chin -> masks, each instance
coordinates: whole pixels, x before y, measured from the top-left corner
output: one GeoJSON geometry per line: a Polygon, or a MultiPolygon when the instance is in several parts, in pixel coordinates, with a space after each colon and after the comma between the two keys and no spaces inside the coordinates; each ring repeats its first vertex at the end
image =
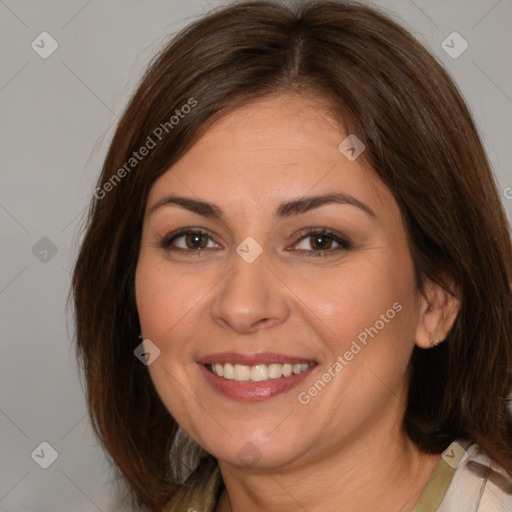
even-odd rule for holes
{"type": "Polygon", "coordinates": [[[241,436],[232,438],[227,435],[225,441],[219,443],[219,439],[213,440],[203,444],[206,450],[217,458],[218,460],[240,468],[253,468],[257,470],[265,470],[276,469],[280,467],[285,467],[291,464],[304,453],[304,440],[301,441],[299,446],[296,441],[290,441],[290,436],[286,434],[279,436],[274,434],[270,441],[266,433],[272,430],[265,430],[265,433],[258,437],[257,432],[251,431],[251,435],[241,436]]]}

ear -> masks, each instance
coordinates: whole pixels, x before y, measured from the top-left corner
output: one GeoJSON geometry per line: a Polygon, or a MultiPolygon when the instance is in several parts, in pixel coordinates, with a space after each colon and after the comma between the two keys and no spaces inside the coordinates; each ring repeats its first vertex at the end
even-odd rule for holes
{"type": "Polygon", "coordinates": [[[454,296],[441,286],[433,281],[427,280],[424,285],[424,293],[421,299],[420,311],[415,339],[416,345],[422,348],[428,349],[440,342],[444,341],[453,325],[460,310],[460,301],[458,297],[454,296]]]}

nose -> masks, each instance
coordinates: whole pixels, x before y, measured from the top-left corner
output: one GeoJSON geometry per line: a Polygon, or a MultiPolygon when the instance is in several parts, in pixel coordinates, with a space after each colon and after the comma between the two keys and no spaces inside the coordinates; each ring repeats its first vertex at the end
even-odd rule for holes
{"type": "Polygon", "coordinates": [[[233,255],[234,262],[233,266],[219,285],[219,289],[212,303],[212,316],[214,321],[241,334],[246,334],[284,322],[289,317],[289,305],[286,294],[286,288],[276,276],[277,272],[269,267],[269,262],[263,253],[254,262],[248,263],[237,254],[233,255]]]}

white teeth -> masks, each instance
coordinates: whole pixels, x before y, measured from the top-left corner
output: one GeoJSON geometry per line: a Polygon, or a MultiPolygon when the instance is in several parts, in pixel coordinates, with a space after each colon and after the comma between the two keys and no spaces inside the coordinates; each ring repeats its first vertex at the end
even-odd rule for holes
{"type": "Polygon", "coordinates": [[[288,377],[292,375],[292,368],[293,368],[291,364],[284,364],[283,367],[282,371],[282,375],[285,377],[288,377]]]}
{"type": "Polygon", "coordinates": [[[302,373],[308,370],[313,363],[291,364],[283,364],[273,363],[268,365],[264,364],[259,364],[254,366],[226,363],[224,364],[218,363],[210,365],[212,373],[216,375],[230,380],[243,381],[249,381],[260,382],[283,377],[288,377],[302,373]]]}
{"type": "Polygon", "coordinates": [[[271,364],[269,365],[268,366],[268,377],[269,379],[273,379],[280,378],[282,375],[282,365],[280,364],[271,364]]]}
{"type": "MultiPolygon", "coordinates": [[[[232,365],[228,363],[223,365],[219,364],[221,368],[222,375],[219,374],[221,373],[217,373],[217,375],[222,376],[227,379],[232,380],[235,378],[234,369],[233,365],[232,365]]],[[[214,367],[216,371],[217,365],[217,363],[214,367]]],[[[216,373],[215,370],[214,373],[216,373]]]]}
{"type": "Polygon", "coordinates": [[[246,365],[235,364],[234,367],[234,380],[241,381],[245,381],[250,380],[251,374],[251,367],[250,367],[246,365]]]}
{"type": "Polygon", "coordinates": [[[255,381],[264,381],[268,380],[269,374],[268,368],[266,365],[262,364],[263,365],[259,365],[251,367],[250,376],[250,380],[255,381]]]}

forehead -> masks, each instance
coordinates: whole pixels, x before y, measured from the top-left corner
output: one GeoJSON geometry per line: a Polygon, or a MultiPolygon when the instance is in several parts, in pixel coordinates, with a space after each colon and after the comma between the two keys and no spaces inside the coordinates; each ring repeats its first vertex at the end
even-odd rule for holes
{"type": "Polygon", "coordinates": [[[164,194],[173,193],[195,196],[230,207],[240,206],[240,202],[256,208],[262,208],[261,197],[266,198],[266,208],[274,199],[276,203],[287,199],[337,190],[358,197],[364,202],[389,201],[389,193],[374,173],[369,170],[361,158],[351,161],[339,150],[339,144],[349,136],[340,125],[329,116],[329,104],[318,98],[290,93],[267,97],[238,108],[217,120],[188,151],[185,155],[155,182],[151,190],[148,205],[158,201],[164,194]]]}

